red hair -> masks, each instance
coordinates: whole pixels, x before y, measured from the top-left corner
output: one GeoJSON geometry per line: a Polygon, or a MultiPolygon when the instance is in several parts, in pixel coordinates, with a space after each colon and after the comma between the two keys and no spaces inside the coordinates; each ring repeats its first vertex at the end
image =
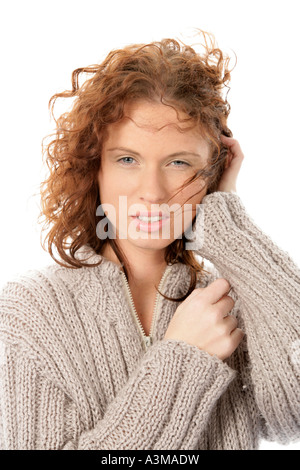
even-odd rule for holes
{"type": "MultiPolygon", "coordinates": [[[[41,210],[39,218],[44,217],[45,221],[43,231],[49,231],[42,246],[59,265],[75,268],[99,265],[85,263],[75,257],[75,253],[84,245],[90,246],[96,253],[101,254],[106,243],[110,243],[119,260],[127,267],[126,257],[113,239],[100,240],[96,234],[96,225],[102,217],[96,216],[96,208],[101,204],[97,176],[100,166],[102,145],[106,136],[107,126],[122,119],[124,114],[124,106],[127,102],[139,99],[158,100],[165,104],[185,113],[192,126],[196,126],[210,144],[212,150],[209,166],[193,177],[191,181],[200,176],[207,180],[207,194],[216,190],[224,169],[227,151],[220,139],[221,134],[233,136],[226,123],[231,108],[226,97],[222,96],[223,88],[230,82],[229,59],[215,44],[213,36],[199,29],[205,40],[204,53],[197,53],[192,47],[171,39],[164,39],[157,43],[128,45],[122,49],[111,51],[101,64],[75,69],[72,74],[72,90],[55,94],[48,103],[53,116],[54,105],[57,98],[74,98],[74,102],[70,111],[63,114],[56,120],[56,131],[53,138],[45,148],[46,160],[50,173],[47,179],[41,183],[41,210]],[[54,256],[53,247],[57,249],[58,253],[65,264],[54,256]],[[87,79],[80,85],[78,80],[85,74],[87,79]]],[[[172,263],[180,262],[189,266],[191,270],[191,283],[188,293],[178,300],[184,300],[196,286],[197,273],[203,272],[203,264],[198,263],[192,251],[183,249],[186,240],[183,235],[182,239],[177,239],[165,249],[165,260],[172,263]]]]}

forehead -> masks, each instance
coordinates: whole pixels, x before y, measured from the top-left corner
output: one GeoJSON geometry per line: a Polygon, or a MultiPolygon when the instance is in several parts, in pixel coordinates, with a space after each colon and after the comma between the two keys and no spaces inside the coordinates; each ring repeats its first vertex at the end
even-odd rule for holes
{"type": "Polygon", "coordinates": [[[158,132],[165,127],[174,127],[174,125],[179,125],[183,130],[186,126],[179,120],[189,117],[181,112],[176,110],[172,107],[158,102],[142,100],[133,102],[127,103],[124,108],[124,115],[134,121],[137,126],[142,127],[150,131],[158,132]]]}
{"type": "Polygon", "coordinates": [[[167,138],[170,142],[173,138],[182,142],[187,141],[198,143],[205,143],[200,129],[196,127],[185,113],[172,107],[159,102],[142,100],[132,102],[126,103],[124,107],[124,118],[120,121],[109,125],[107,129],[107,141],[132,138],[137,138],[140,136],[144,138],[150,138],[154,141],[160,141],[167,138]],[[189,121],[182,122],[187,119],[189,121]]]}
{"type": "Polygon", "coordinates": [[[189,116],[169,105],[162,104],[161,102],[142,100],[130,102],[124,106],[124,117],[134,122],[136,126],[152,132],[161,132],[164,128],[183,130],[187,129],[191,127],[192,122],[189,118],[189,116]],[[181,122],[186,119],[190,120],[187,122],[181,122]]]}

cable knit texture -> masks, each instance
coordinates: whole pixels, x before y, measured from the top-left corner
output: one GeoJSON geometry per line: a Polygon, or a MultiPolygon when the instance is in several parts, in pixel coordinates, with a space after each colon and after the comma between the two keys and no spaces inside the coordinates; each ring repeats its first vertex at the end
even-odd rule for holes
{"type": "MultiPolygon", "coordinates": [[[[224,277],[230,282],[235,305],[231,313],[235,315],[246,334],[236,351],[224,361],[183,341],[163,339],[169,323],[179,304],[159,297],[152,345],[146,346],[126,293],[124,276],[116,264],[92,252],[88,262],[103,261],[98,267],[65,268],[55,263],[41,269],[34,269],[15,276],[3,286],[0,295],[0,443],[2,449],[126,449],[235,450],[258,449],[260,437],[285,444],[300,440],[300,271],[291,258],[258,228],[246,212],[239,196],[233,193],[216,192],[203,198],[204,221],[197,217],[195,234],[201,238],[203,244],[195,253],[210,262],[210,272],[198,279],[197,287],[205,287],[218,277],[224,277]]],[[[178,297],[187,292],[190,279],[189,267],[178,263],[168,267],[162,291],[169,296],[178,297]]],[[[89,249],[83,246],[77,256],[85,256],[89,249]]]]}

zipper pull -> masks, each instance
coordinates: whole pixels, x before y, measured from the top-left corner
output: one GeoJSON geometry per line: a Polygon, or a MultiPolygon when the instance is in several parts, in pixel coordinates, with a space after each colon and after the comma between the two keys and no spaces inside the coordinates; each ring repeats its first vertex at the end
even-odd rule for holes
{"type": "Polygon", "coordinates": [[[150,336],[144,336],[144,341],[146,348],[150,347],[152,344],[152,337],[150,336]]]}

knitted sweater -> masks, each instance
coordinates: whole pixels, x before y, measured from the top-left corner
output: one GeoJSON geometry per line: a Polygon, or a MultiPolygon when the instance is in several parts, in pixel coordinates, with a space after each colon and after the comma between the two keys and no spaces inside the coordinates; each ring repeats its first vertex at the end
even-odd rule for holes
{"type": "MultiPolygon", "coordinates": [[[[204,229],[196,219],[196,231],[204,235],[202,247],[197,253],[210,262],[210,272],[197,281],[197,287],[205,287],[217,277],[224,277],[230,282],[235,303],[232,313],[238,317],[239,325],[246,334],[235,352],[224,361],[184,341],[162,339],[179,303],[172,302],[157,294],[150,338],[146,338],[136,314],[124,272],[114,263],[92,252],[88,262],[93,263],[102,258],[100,266],[73,269],[54,264],[17,275],[5,284],[0,294],[0,365],[1,369],[0,396],[1,403],[0,434],[1,449],[126,449],[169,450],[258,449],[260,437],[285,444],[300,440],[300,271],[289,256],[258,228],[246,212],[239,196],[233,193],[216,192],[204,197],[204,229]]],[[[180,263],[167,266],[159,287],[167,296],[180,297],[188,291],[190,278],[189,268],[180,263]]]]}

